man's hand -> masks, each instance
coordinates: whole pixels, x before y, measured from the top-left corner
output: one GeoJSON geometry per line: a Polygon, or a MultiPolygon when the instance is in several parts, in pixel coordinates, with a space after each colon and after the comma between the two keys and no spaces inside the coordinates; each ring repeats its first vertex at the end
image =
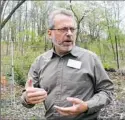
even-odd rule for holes
{"type": "Polygon", "coordinates": [[[27,81],[26,90],[26,102],[29,104],[37,104],[42,102],[46,99],[47,95],[47,92],[43,89],[39,88],[35,88],[34,89],[33,84],[31,79],[27,81]]]}
{"type": "Polygon", "coordinates": [[[54,107],[56,108],[59,113],[65,116],[71,116],[69,115],[74,116],[75,116],[83,112],[86,112],[88,110],[88,106],[87,103],[77,98],[69,97],[68,96],[67,100],[73,103],[73,106],[69,107],[60,107],[55,105],[54,107]]]}

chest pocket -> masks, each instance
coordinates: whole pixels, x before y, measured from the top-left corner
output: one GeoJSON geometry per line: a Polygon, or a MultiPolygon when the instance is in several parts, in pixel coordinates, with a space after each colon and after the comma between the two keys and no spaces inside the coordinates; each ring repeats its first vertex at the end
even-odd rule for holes
{"type": "Polygon", "coordinates": [[[63,77],[63,81],[66,82],[70,83],[71,84],[75,84],[81,86],[83,86],[85,88],[89,87],[87,86],[93,87],[91,86],[95,86],[94,79],[93,78],[87,70],[83,68],[82,69],[78,69],[69,67],[67,67],[67,71],[63,71],[63,75],[64,73],[63,77]]]}
{"type": "Polygon", "coordinates": [[[80,69],[72,68],[67,66],[66,71],[63,71],[64,81],[67,80],[65,81],[79,82],[83,82],[88,81],[89,77],[89,73],[84,69],[80,69]]]}
{"type": "Polygon", "coordinates": [[[83,99],[86,99],[87,93],[88,95],[88,92],[91,97],[94,92],[94,88],[93,85],[94,87],[92,80],[93,82],[93,79],[89,73],[84,69],[79,69],[71,68],[69,67],[67,71],[64,71],[64,75],[65,74],[63,78],[63,88],[66,94],[71,96],[76,97],[83,99]]]}

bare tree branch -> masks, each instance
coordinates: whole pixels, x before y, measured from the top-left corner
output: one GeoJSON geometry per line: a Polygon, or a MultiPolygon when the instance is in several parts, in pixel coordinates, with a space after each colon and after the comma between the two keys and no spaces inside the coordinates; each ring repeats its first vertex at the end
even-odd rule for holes
{"type": "Polygon", "coordinates": [[[4,5],[6,2],[6,0],[2,1],[0,1],[0,17],[2,14],[2,10],[3,12],[4,5]]]}
{"type": "Polygon", "coordinates": [[[88,14],[88,11],[84,12],[83,16],[80,18],[78,17],[76,13],[73,9],[71,2],[71,0],[70,1],[70,8],[72,11],[76,19],[77,23],[77,28],[78,28],[76,36],[76,45],[78,41],[78,39],[80,28],[80,23],[84,18],[86,14],[87,12],[88,14]]]}
{"type": "Polygon", "coordinates": [[[3,20],[0,26],[0,28],[1,30],[12,16],[17,9],[27,0],[23,0],[17,4],[12,10],[9,15],[8,15],[4,21],[3,20]]]}
{"type": "Polygon", "coordinates": [[[2,4],[3,8],[1,12],[1,21],[3,21],[6,8],[7,8],[9,1],[6,1],[4,5],[3,6],[2,4]],[[4,11],[3,12],[3,10],[4,10],[4,11]]]}
{"type": "Polygon", "coordinates": [[[1,5],[1,9],[0,9],[2,13],[4,6],[4,5],[6,2],[6,0],[4,0],[5,1],[2,1],[1,5]]]}
{"type": "Polygon", "coordinates": [[[78,17],[74,11],[71,4],[71,0],[70,3],[70,8],[72,11],[78,22],[78,17]]]}

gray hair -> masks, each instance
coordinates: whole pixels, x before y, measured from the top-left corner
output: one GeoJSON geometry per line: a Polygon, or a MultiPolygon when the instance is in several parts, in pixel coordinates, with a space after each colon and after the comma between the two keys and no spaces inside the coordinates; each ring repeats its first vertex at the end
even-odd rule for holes
{"type": "Polygon", "coordinates": [[[73,13],[69,10],[61,8],[59,9],[57,9],[51,12],[48,18],[48,25],[49,29],[53,29],[54,27],[54,20],[55,16],[60,14],[68,16],[73,18],[74,20],[75,21],[73,13]]]}

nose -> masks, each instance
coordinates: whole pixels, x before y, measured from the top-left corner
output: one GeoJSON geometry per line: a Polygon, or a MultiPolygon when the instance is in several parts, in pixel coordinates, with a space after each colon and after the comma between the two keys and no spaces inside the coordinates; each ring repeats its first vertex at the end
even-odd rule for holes
{"type": "Polygon", "coordinates": [[[67,30],[67,35],[70,35],[68,36],[72,35],[72,33],[70,29],[67,30]]]}

